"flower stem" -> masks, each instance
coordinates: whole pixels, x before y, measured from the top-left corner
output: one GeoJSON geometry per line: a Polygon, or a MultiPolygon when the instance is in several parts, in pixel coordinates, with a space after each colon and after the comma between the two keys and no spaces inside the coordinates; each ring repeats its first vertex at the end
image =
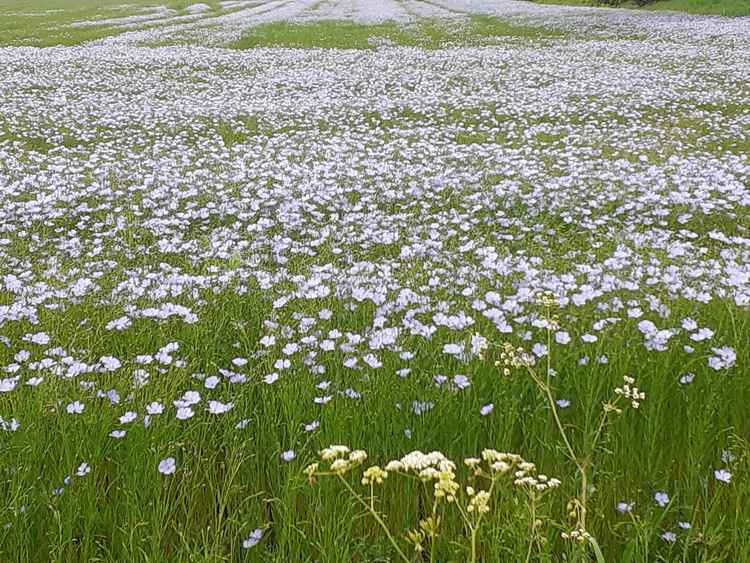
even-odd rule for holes
{"type": "Polygon", "coordinates": [[[406,563],[410,563],[410,559],[403,553],[389,529],[378,513],[361,497],[341,475],[338,475],[338,477],[354,498],[367,509],[386,534],[389,541],[401,559],[406,563]]]}

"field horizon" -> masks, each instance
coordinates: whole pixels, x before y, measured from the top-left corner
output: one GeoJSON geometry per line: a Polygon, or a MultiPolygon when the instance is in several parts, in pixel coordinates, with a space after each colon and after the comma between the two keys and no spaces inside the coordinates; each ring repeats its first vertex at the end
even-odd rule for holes
{"type": "Polygon", "coordinates": [[[490,0],[238,0],[152,4],[149,0],[46,3],[16,0],[0,7],[0,488],[0,562],[317,562],[496,563],[506,562],[750,563],[750,19],[490,0]]]}

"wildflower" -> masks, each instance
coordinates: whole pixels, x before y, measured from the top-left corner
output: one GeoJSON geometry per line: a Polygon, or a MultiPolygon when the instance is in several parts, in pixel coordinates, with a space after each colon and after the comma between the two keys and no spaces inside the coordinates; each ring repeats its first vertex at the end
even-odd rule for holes
{"type": "Polygon", "coordinates": [[[645,392],[641,391],[639,388],[634,386],[635,379],[627,375],[623,377],[624,383],[622,386],[615,389],[615,394],[620,395],[631,401],[631,406],[636,409],[640,407],[640,402],[645,399],[645,392]]]}
{"type": "Polygon", "coordinates": [[[75,402],[68,404],[66,408],[67,413],[72,414],[82,414],[85,409],[85,405],[79,401],[75,401],[75,402]]]}
{"type": "Polygon", "coordinates": [[[476,332],[471,338],[471,353],[476,356],[482,357],[485,352],[489,346],[488,340],[483,336],[476,332]]]}
{"type": "Polygon", "coordinates": [[[464,464],[468,467],[472,469],[478,466],[481,462],[482,461],[478,458],[468,458],[464,459],[464,464]]]}
{"type": "Polygon", "coordinates": [[[505,343],[503,346],[503,350],[500,355],[500,359],[495,365],[505,365],[503,373],[507,375],[511,372],[508,368],[520,369],[518,368],[527,368],[533,366],[535,362],[534,357],[526,352],[521,347],[514,347],[509,343],[505,343]]]}
{"type": "Polygon", "coordinates": [[[162,413],[164,409],[163,405],[160,403],[155,401],[147,404],[146,410],[149,415],[157,415],[162,413]]]}
{"type": "Polygon", "coordinates": [[[131,422],[137,418],[137,413],[130,411],[128,411],[123,415],[119,417],[119,422],[122,424],[126,424],[131,422]]]}
{"type": "Polygon", "coordinates": [[[302,471],[307,475],[307,476],[309,480],[312,480],[314,475],[318,471],[319,465],[318,463],[313,463],[309,465],[302,471]]]}
{"type": "Polygon", "coordinates": [[[726,469],[720,469],[714,471],[715,479],[723,483],[728,484],[731,482],[732,476],[731,472],[726,469]]]}
{"type": "Polygon", "coordinates": [[[695,374],[691,373],[686,373],[681,375],[679,379],[679,383],[682,385],[686,385],[692,383],[695,377],[695,374]]]}
{"type": "Polygon", "coordinates": [[[376,483],[377,484],[382,484],[384,480],[387,476],[387,472],[380,468],[380,467],[376,465],[370,467],[364,472],[362,480],[362,484],[365,485],[376,483]]]}
{"type": "Polygon", "coordinates": [[[456,356],[463,354],[464,350],[463,344],[450,343],[443,345],[443,353],[456,356]]]}
{"type": "Polygon", "coordinates": [[[620,513],[623,514],[632,512],[633,509],[635,504],[634,502],[630,502],[630,503],[623,501],[619,501],[616,506],[616,510],[620,513]]]}
{"type": "Polygon", "coordinates": [[[203,383],[205,388],[210,390],[213,389],[219,384],[220,380],[217,376],[210,376],[205,379],[203,383]]]}
{"type": "Polygon", "coordinates": [[[210,400],[208,403],[208,410],[210,414],[223,414],[230,411],[233,407],[233,403],[221,403],[220,401],[210,400]]]}
{"type": "Polygon", "coordinates": [[[535,343],[532,348],[532,352],[536,357],[541,358],[547,355],[549,350],[545,344],[539,343],[535,343]]]}
{"type": "Polygon", "coordinates": [[[475,512],[478,514],[484,514],[490,511],[489,504],[490,496],[488,491],[480,490],[473,495],[467,507],[467,512],[471,513],[475,512]]]}
{"type": "Polygon", "coordinates": [[[459,484],[455,480],[455,475],[452,470],[448,469],[437,472],[437,481],[434,485],[434,494],[436,498],[444,498],[447,502],[451,503],[455,501],[455,496],[460,488],[459,484]]]}
{"type": "Polygon", "coordinates": [[[194,411],[189,407],[179,407],[176,414],[176,418],[180,420],[185,420],[190,418],[194,416],[194,411]]]}
{"type": "Polygon", "coordinates": [[[176,461],[174,457],[169,457],[160,461],[158,466],[158,470],[161,474],[166,475],[170,475],[175,473],[176,469],[176,461]]]}
{"type": "Polygon", "coordinates": [[[265,375],[263,379],[264,383],[270,385],[274,383],[278,380],[280,376],[277,372],[272,372],[272,373],[265,375]]]}
{"type": "Polygon", "coordinates": [[[420,416],[425,413],[433,409],[435,403],[426,401],[412,401],[412,410],[416,416],[420,416]]]}
{"type": "Polygon", "coordinates": [[[180,407],[188,407],[198,403],[201,401],[201,395],[196,391],[190,390],[186,391],[180,399],[174,402],[175,406],[180,407]]]}
{"type": "Polygon", "coordinates": [[[245,549],[249,549],[260,543],[263,535],[263,529],[257,528],[250,533],[242,542],[242,547],[245,549]]]}
{"type": "Polygon", "coordinates": [[[84,462],[79,465],[79,466],[76,470],[75,474],[79,477],[82,477],[90,473],[91,469],[91,467],[88,463],[84,462]]]}
{"type": "Polygon", "coordinates": [[[654,499],[657,505],[661,507],[665,507],[670,501],[669,497],[667,493],[663,491],[657,491],[654,495],[654,499]]]}
{"type": "Polygon", "coordinates": [[[539,304],[545,307],[549,308],[554,307],[558,305],[558,301],[555,295],[552,291],[546,290],[537,298],[539,304]]]}
{"type": "Polygon", "coordinates": [[[409,530],[407,533],[407,537],[409,541],[413,544],[416,552],[420,553],[424,550],[423,543],[425,539],[425,535],[422,531],[416,530],[409,530]]]}
{"type": "Polygon", "coordinates": [[[470,380],[464,375],[455,375],[452,381],[457,390],[462,390],[470,386],[470,380]]]}
{"type": "Polygon", "coordinates": [[[1,417],[0,418],[0,428],[4,431],[10,432],[14,432],[18,430],[21,426],[19,422],[16,418],[12,418],[9,422],[1,417]]]}
{"type": "Polygon", "coordinates": [[[661,538],[665,541],[669,543],[675,543],[677,539],[677,537],[675,533],[671,531],[665,531],[662,535],[661,533],[661,538]]]}
{"type": "Polygon", "coordinates": [[[39,345],[47,345],[50,341],[50,336],[43,332],[39,332],[30,336],[29,341],[34,344],[39,345]]]}
{"type": "Polygon", "coordinates": [[[568,539],[579,542],[579,543],[590,542],[592,536],[586,530],[582,529],[577,529],[570,532],[564,532],[560,534],[563,539],[568,539]]]}
{"type": "Polygon", "coordinates": [[[296,455],[294,451],[292,450],[288,450],[281,453],[281,459],[286,462],[290,462],[295,459],[296,455]]]}
{"type": "Polygon", "coordinates": [[[485,405],[480,408],[480,415],[482,416],[486,416],[493,412],[494,406],[493,402],[485,405]]]}
{"type": "Polygon", "coordinates": [[[110,372],[115,371],[120,368],[122,364],[120,360],[114,357],[110,356],[104,356],[99,359],[101,364],[104,371],[110,372]]]}
{"type": "Polygon", "coordinates": [[[711,348],[715,355],[709,358],[708,365],[715,370],[728,369],[734,366],[736,361],[736,354],[733,348],[726,346],[719,348],[711,348]]]}
{"type": "Polygon", "coordinates": [[[569,344],[572,340],[568,332],[563,331],[559,331],[555,333],[555,339],[556,343],[563,345],[569,344]]]}

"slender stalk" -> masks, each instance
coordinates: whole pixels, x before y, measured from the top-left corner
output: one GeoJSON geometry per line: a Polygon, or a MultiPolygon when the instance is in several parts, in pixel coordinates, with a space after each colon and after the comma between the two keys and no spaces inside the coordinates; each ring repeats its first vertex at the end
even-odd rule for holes
{"type": "Polygon", "coordinates": [[[455,505],[458,510],[460,515],[469,531],[471,536],[471,563],[476,563],[477,553],[477,538],[479,526],[479,522],[481,521],[481,516],[475,524],[468,516],[461,506],[460,502],[456,502],[455,505]]]}
{"type": "Polygon", "coordinates": [[[400,548],[395,540],[388,527],[376,511],[372,510],[367,502],[363,499],[361,497],[341,475],[337,475],[341,481],[355,499],[367,509],[386,534],[389,541],[401,559],[405,562],[410,563],[409,559],[400,548]]]}
{"type": "Polygon", "coordinates": [[[527,553],[525,561],[527,563],[531,561],[532,550],[534,542],[536,514],[536,504],[533,491],[532,493],[531,491],[529,499],[530,509],[529,509],[531,521],[530,526],[529,539],[527,553]]]}
{"type": "MultiPolygon", "coordinates": [[[[435,528],[433,528],[432,533],[430,539],[430,563],[434,563],[435,559],[436,542],[435,541],[436,534],[435,533],[435,528]]],[[[432,525],[437,528],[437,506],[438,500],[436,497],[433,502],[432,519],[432,525]]]]}

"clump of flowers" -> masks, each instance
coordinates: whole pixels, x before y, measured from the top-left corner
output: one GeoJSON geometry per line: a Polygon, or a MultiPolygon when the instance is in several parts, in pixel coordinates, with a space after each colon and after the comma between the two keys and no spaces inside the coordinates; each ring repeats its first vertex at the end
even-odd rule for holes
{"type": "Polygon", "coordinates": [[[645,399],[645,393],[635,386],[635,379],[629,376],[623,376],[624,382],[622,386],[617,388],[614,390],[615,394],[619,395],[631,401],[631,406],[636,409],[639,408],[640,402],[645,399]]]}
{"type": "MultiPolygon", "coordinates": [[[[572,531],[563,533],[562,538],[586,543],[591,546],[598,561],[603,562],[603,556],[596,540],[587,530],[586,523],[589,488],[589,472],[593,465],[593,459],[604,430],[611,414],[621,414],[623,410],[620,405],[620,399],[625,399],[633,409],[638,409],[646,394],[637,385],[634,377],[625,375],[621,386],[614,389],[614,397],[603,404],[599,420],[592,438],[588,440],[587,451],[579,453],[574,448],[567,431],[560,418],[559,412],[560,404],[555,398],[552,386],[552,349],[553,333],[559,326],[559,320],[552,311],[560,304],[552,292],[546,291],[537,296],[537,302],[544,310],[544,318],[541,325],[546,328],[547,340],[543,355],[545,359],[544,371],[537,368],[534,354],[528,352],[507,342],[500,346],[500,358],[494,365],[501,367],[504,375],[509,376],[513,370],[522,370],[526,372],[543,395],[550,409],[557,429],[569,458],[575,463],[580,481],[580,495],[569,503],[569,515],[574,519],[575,525],[572,531]]],[[[531,487],[546,486],[548,481],[522,474],[515,481],[531,487]]]]}
{"type": "Polygon", "coordinates": [[[495,362],[495,367],[502,367],[503,374],[507,376],[511,375],[513,369],[517,369],[524,368],[528,369],[533,367],[535,362],[533,355],[529,354],[520,347],[515,347],[509,343],[504,343],[500,355],[500,359],[495,362]]]}
{"type": "Polygon", "coordinates": [[[335,445],[319,451],[320,461],[310,464],[304,471],[312,485],[316,477],[331,476],[339,478],[354,500],[365,507],[383,530],[401,560],[407,562],[412,561],[402,549],[395,533],[388,526],[385,519],[376,508],[375,487],[382,484],[393,475],[415,480],[423,484],[425,491],[431,494],[432,504],[430,514],[419,518],[417,528],[404,532],[404,538],[418,554],[429,549],[429,561],[436,561],[437,537],[443,532],[444,512],[447,507],[454,509],[463,523],[470,541],[471,561],[476,563],[478,538],[483,518],[492,511],[492,501],[501,480],[522,493],[527,500],[530,522],[529,561],[534,543],[539,539],[537,531],[541,523],[536,517],[536,509],[539,501],[545,493],[560,486],[560,481],[537,472],[536,466],[516,454],[484,449],[479,457],[465,458],[463,464],[470,474],[466,477],[472,484],[459,482],[457,464],[437,450],[426,454],[417,450],[389,462],[385,466],[373,465],[363,471],[359,483],[369,488],[369,499],[359,493],[345,476],[367,460],[367,453],[361,450],[350,450],[347,446],[335,445]]]}

